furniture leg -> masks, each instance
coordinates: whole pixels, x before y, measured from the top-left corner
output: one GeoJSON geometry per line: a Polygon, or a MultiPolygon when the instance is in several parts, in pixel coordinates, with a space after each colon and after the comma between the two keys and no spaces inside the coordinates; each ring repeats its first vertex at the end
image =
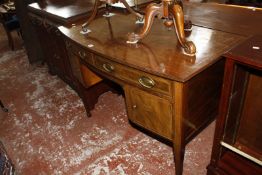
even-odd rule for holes
{"type": "Polygon", "coordinates": [[[175,86],[175,94],[176,94],[175,98],[176,104],[174,104],[174,109],[173,128],[174,133],[173,136],[173,148],[175,165],[175,169],[176,175],[182,175],[183,169],[184,154],[185,148],[185,140],[183,123],[184,107],[183,86],[184,85],[180,83],[176,83],[175,86]]]}
{"type": "Polygon", "coordinates": [[[13,49],[14,51],[14,43],[10,32],[6,32],[8,39],[9,45],[12,51],[13,49]]]}
{"type": "MultiPolygon", "coordinates": [[[[175,3],[171,4],[170,3],[169,1],[163,1],[162,3],[158,4],[153,3],[148,5],[146,9],[145,18],[145,22],[142,29],[140,33],[136,34],[134,33],[128,34],[128,42],[133,43],[137,43],[138,41],[146,36],[151,28],[154,18],[157,14],[160,17],[164,17],[168,20],[164,24],[169,27],[172,25],[174,25],[178,39],[180,43],[184,50],[185,54],[192,56],[194,56],[196,52],[196,48],[193,42],[185,40],[184,25],[184,16],[183,11],[181,5],[175,3]],[[173,16],[173,21],[168,19],[171,17],[169,16],[173,16]],[[171,14],[169,13],[169,9],[171,9],[171,14]]],[[[186,25],[188,26],[186,27],[190,27],[190,23],[186,25]]]]}
{"type": "Polygon", "coordinates": [[[185,53],[192,56],[195,55],[196,51],[196,48],[193,42],[189,41],[186,41],[185,37],[184,28],[184,16],[183,11],[181,6],[177,4],[174,4],[173,7],[172,11],[174,18],[173,17],[174,23],[174,24],[177,36],[180,43],[184,49],[185,53]]]}
{"type": "Polygon", "coordinates": [[[144,16],[133,10],[126,1],[127,0],[120,0],[121,4],[122,2],[123,4],[129,12],[133,14],[139,18],[139,20],[143,20],[144,16]]]}
{"type": "Polygon", "coordinates": [[[141,39],[145,37],[148,33],[151,27],[155,16],[157,15],[161,15],[161,14],[163,7],[162,3],[160,4],[152,3],[147,6],[145,14],[145,21],[142,29],[140,33],[137,34],[133,33],[128,34],[128,41],[131,43],[136,43],[141,39]]]}
{"type": "Polygon", "coordinates": [[[8,110],[3,104],[1,100],[0,101],[0,106],[4,112],[8,112],[8,110]]]}
{"type": "Polygon", "coordinates": [[[110,82],[104,80],[88,88],[84,88],[83,86],[79,85],[81,89],[80,91],[78,90],[81,94],[80,95],[83,101],[86,111],[88,117],[91,117],[91,113],[90,113],[93,108],[94,110],[95,105],[98,101],[99,96],[104,93],[109,91],[116,92],[115,89],[116,89],[115,85],[110,82]]]}
{"type": "Polygon", "coordinates": [[[98,11],[99,6],[101,5],[101,1],[100,0],[96,0],[94,6],[93,11],[92,9],[92,13],[87,22],[82,25],[82,30],[83,32],[87,32],[87,27],[94,19],[95,18],[98,11]]]}
{"type": "MultiPolygon", "coordinates": [[[[179,134],[175,134],[175,136],[173,146],[174,157],[175,165],[175,169],[176,175],[182,175],[183,169],[184,154],[185,150],[185,145],[183,140],[184,138],[179,134]]],[[[176,131],[178,130],[180,129],[176,129],[176,131]]]]}

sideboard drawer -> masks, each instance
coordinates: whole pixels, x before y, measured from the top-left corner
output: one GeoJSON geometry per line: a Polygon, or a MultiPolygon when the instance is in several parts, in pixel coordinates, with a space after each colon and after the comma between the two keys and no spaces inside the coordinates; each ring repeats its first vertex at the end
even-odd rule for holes
{"type": "Polygon", "coordinates": [[[92,53],[87,51],[81,47],[68,41],[67,40],[66,44],[69,55],[69,59],[71,67],[72,72],[74,77],[86,88],[88,88],[101,81],[102,79],[99,77],[86,66],[83,62],[90,64],[93,64],[93,55],[92,53]]]}
{"type": "Polygon", "coordinates": [[[92,56],[93,56],[91,52],[89,52],[82,48],[76,45],[72,45],[71,49],[72,53],[76,55],[83,60],[89,63],[92,63],[92,56]]]}
{"type": "Polygon", "coordinates": [[[112,61],[107,60],[99,56],[94,55],[94,62],[93,66],[106,73],[109,74],[115,78],[116,78],[120,79],[137,86],[141,87],[145,89],[149,89],[159,93],[171,96],[171,81],[168,80],[163,78],[159,77],[143,72],[137,70],[120,64],[112,61]]]}

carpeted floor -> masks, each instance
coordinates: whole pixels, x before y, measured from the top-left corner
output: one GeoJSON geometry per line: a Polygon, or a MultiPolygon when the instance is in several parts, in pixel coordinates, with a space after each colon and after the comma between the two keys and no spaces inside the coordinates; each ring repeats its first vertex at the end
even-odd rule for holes
{"type": "MultiPolygon", "coordinates": [[[[96,105],[91,118],[87,118],[85,112],[82,102],[75,92],[57,77],[48,75],[47,66],[29,65],[25,51],[21,46],[21,41],[16,41],[16,51],[10,51],[7,44],[7,40],[1,28],[0,29],[0,98],[9,109],[9,113],[5,113],[0,110],[0,139],[5,146],[15,166],[18,175],[33,175],[37,174],[42,175],[58,174],[117,175],[170,175],[174,174],[174,165],[172,148],[148,136],[132,127],[128,122],[125,107],[124,98],[110,92],[103,94],[96,105]]],[[[206,168],[210,159],[213,135],[214,131],[214,122],[187,145],[184,164],[184,175],[202,175],[206,174],[206,168]]]]}

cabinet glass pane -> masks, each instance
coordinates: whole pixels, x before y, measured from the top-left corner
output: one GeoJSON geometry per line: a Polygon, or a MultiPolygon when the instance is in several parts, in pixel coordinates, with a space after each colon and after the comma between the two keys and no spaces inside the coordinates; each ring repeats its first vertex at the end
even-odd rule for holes
{"type": "Polygon", "coordinates": [[[262,122],[262,71],[259,71],[247,68],[237,65],[235,71],[234,82],[230,99],[228,114],[228,118],[226,122],[226,128],[224,137],[224,141],[229,144],[230,144],[248,154],[260,160],[262,160],[262,122]]]}

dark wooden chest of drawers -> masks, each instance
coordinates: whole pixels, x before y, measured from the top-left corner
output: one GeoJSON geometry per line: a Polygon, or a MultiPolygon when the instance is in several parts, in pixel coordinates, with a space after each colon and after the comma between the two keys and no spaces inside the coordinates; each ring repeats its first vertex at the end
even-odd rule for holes
{"type": "Polygon", "coordinates": [[[83,19],[88,17],[88,13],[92,8],[93,5],[91,0],[69,2],[61,1],[51,1],[47,0],[36,3],[29,4],[28,9],[31,22],[34,26],[38,36],[43,54],[46,62],[49,68],[50,74],[57,75],[70,85],[75,89],[76,89],[73,78],[71,74],[71,70],[66,49],[65,44],[58,29],[59,25],[71,26],[75,24],[79,19],[83,19]]]}
{"type": "Polygon", "coordinates": [[[262,174],[262,132],[261,128],[262,124],[262,48],[262,36],[254,36],[230,51],[225,55],[226,59],[226,64],[224,82],[222,96],[215,134],[215,137],[211,162],[208,168],[208,174],[213,175],[217,174],[228,175],[234,174],[235,175],[257,175],[262,174]]]}

